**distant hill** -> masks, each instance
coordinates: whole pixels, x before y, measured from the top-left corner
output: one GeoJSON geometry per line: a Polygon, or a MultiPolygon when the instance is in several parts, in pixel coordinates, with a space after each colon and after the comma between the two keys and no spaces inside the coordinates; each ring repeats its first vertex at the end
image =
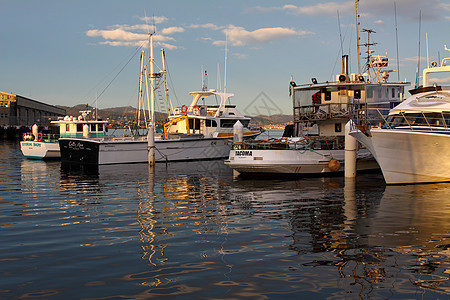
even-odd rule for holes
{"type": "MultiPolygon", "coordinates": [[[[136,113],[137,109],[130,106],[124,107],[117,107],[111,108],[99,109],[99,118],[106,120],[107,119],[117,123],[122,123],[131,121],[136,119],[136,113]]],[[[292,122],[292,116],[288,115],[273,115],[269,116],[261,115],[253,116],[251,121],[251,125],[256,126],[262,126],[269,125],[282,124],[292,122]]],[[[72,116],[76,116],[80,115],[80,111],[87,110],[91,110],[91,114],[92,116],[95,110],[96,109],[90,106],[82,105],[77,105],[73,107],[61,106],[57,105],[57,107],[62,108],[66,110],[66,114],[72,116]]],[[[165,113],[156,112],[156,120],[162,122],[167,119],[167,114],[165,113]]]]}

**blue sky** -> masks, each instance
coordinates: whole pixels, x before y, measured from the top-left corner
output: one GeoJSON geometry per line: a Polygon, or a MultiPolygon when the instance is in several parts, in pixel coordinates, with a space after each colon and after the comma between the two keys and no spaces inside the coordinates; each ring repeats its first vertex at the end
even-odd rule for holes
{"type": "MultiPolygon", "coordinates": [[[[49,1],[1,0],[0,21],[0,38],[2,42],[0,53],[0,90],[20,95],[51,104],[71,106],[86,103],[92,105],[99,94],[98,107],[103,108],[132,105],[136,106],[139,69],[139,55],[132,56],[136,49],[146,38],[149,26],[156,24],[155,51],[159,62],[159,48],[165,48],[170,78],[170,92],[175,106],[190,103],[189,91],[201,89],[202,70],[208,70],[208,88],[216,88],[218,72],[223,86],[226,31],[228,32],[227,91],[235,94],[231,101],[248,114],[292,113],[292,103],[289,97],[288,88],[291,74],[298,84],[307,83],[315,76],[319,81],[332,81],[340,73],[341,39],[344,53],[350,55],[352,73],[357,71],[356,52],[355,1],[285,1],[201,0],[129,1],[107,0],[49,1]],[[264,101],[272,103],[272,111],[253,109],[264,101]],[[101,93],[116,75],[118,75],[102,95],[101,93]],[[129,64],[119,73],[129,59],[129,64]]],[[[450,55],[443,46],[450,43],[450,2],[441,0],[396,0],[400,75],[400,79],[414,83],[419,49],[419,14],[421,14],[421,69],[425,66],[427,59],[426,35],[428,37],[428,55],[430,62],[450,55]]],[[[396,36],[394,0],[361,0],[360,4],[361,28],[373,28],[376,54],[389,56],[392,69],[397,69],[396,36]]],[[[397,73],[391,73],[391,81],[397,79],[397,73]]],[[[360,35],[363,42],[366,35],[360,35]]]]}

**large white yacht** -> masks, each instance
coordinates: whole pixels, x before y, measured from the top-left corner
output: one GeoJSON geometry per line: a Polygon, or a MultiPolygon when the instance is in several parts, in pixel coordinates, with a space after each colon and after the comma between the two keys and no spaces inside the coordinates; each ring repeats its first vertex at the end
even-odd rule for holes
{"type": "Polygon", "coordinates": [[[439,85],[431,82],[429,75],[439,73],[450,74],[450,58],[444,58],[439,66],[435,61],[430,67],[423,70],[423,86],[411,91],[411,96],[402,103],[392,109],[381,127],[370,127],[366,129],[361,128],[352,130],[351,134],[367,147],[375,157],[380,166],[387,184],[419,183],[438,182],[450,181],[450,85],[439,85]]]}

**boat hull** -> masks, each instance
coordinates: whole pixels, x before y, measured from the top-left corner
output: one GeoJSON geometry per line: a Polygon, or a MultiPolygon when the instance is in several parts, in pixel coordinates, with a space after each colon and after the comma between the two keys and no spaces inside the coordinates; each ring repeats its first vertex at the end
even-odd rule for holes
{"type": "Polygon", "coordinates": [[[21,141],[20,144],[21,151],[26,158],[31,159],[59,159],[60,155],[59,142],[30,141],[21,141]]]}
{"type": "MultiPolygon", "coordinates": [[[[61,151],[61,158],[63,162],[99,165],[133,163],[148,163],[148,143],[146,139],[119,139],[108,141],[104,141],[92,139],[68,139],[63,138],[59,140],[61,151]]],[[[185,161],[226,158],[230,150],[230,146],[227,139],[201,138],[189,138],[185,139],[163,140],[155,140],[155,162],[185,161]]]]}
{"type": "Polygon", "coordinates": [[[370,129],[370,137],[358,132],[350,133],[354,136],[370,150],[378,162],[380,166],[387,184],[421,183],[442,182],[450,181],[450,147],[450,135],[426,132],[418,132],[402,130],[388,129],[370,129]]]}
{"type": "MultiPolygon", "coordinates": [[[[224,163],[240,173],[287,174],[285,175],[327,174],[338,173],[344,171],[344,164],[345,150],[316,150],[312,151],[283,149],[281,150],[267,149],[249,150],[230,150],[229,158],[224,163]],[[340,162],[340,166],[339,170],[335,171],[330,170],[328,164],[332,158],[340,162]]],[[[374,158],[370,154],[368,150],[358,150],[357,161],[357,170],[375,170],[379,168],[374,158]]]]}

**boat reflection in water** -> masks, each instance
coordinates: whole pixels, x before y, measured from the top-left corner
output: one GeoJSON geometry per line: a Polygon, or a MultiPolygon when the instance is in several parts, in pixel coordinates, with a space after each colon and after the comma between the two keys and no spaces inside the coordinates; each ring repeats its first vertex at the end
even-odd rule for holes
{"type": "MultiPolygon", "coordinates": [[[[145,164],[101,166],[93,170],[50,163],[23,161],[21,169],[23,195],[33,204],[30,212],[36,225],[28,241],[39,238],[39,242],[22,250],[12,247],[17,257],[23,255],[27,268],[14,268],[15,261],[5,262],[11,296],[22,296],[26,293],[52,291],[62,297],[75,293],[80,297],[108,297],[145,298],[167,296],[198,298],[289,297],[338,297],[387,298],[393,295],[409,298],[442,298],[449,294],[449,248],[448,235],[450,231],[449,184],[402,186],[386,186],[380,173],[362,175],[353,182],[337,177],[318,178],[255,180],[233,176],[232,171],[220,161],[157,164],[153,171],[145,164]],[[52,275],[40,272],[37,280],[28,280],[25,287],[18,278],[33,276],[33,270],[44,271],[56,260],[60,263],[52,275]],[[70,276],[70,287],[54,277],[70,276]],[[62,269],[72,269],[69,275],[62,269]],[[38,200],[29,195],[40,195],[38,200]]],[[[15,228],[8,224],[4,230],[15,228]]]]}

